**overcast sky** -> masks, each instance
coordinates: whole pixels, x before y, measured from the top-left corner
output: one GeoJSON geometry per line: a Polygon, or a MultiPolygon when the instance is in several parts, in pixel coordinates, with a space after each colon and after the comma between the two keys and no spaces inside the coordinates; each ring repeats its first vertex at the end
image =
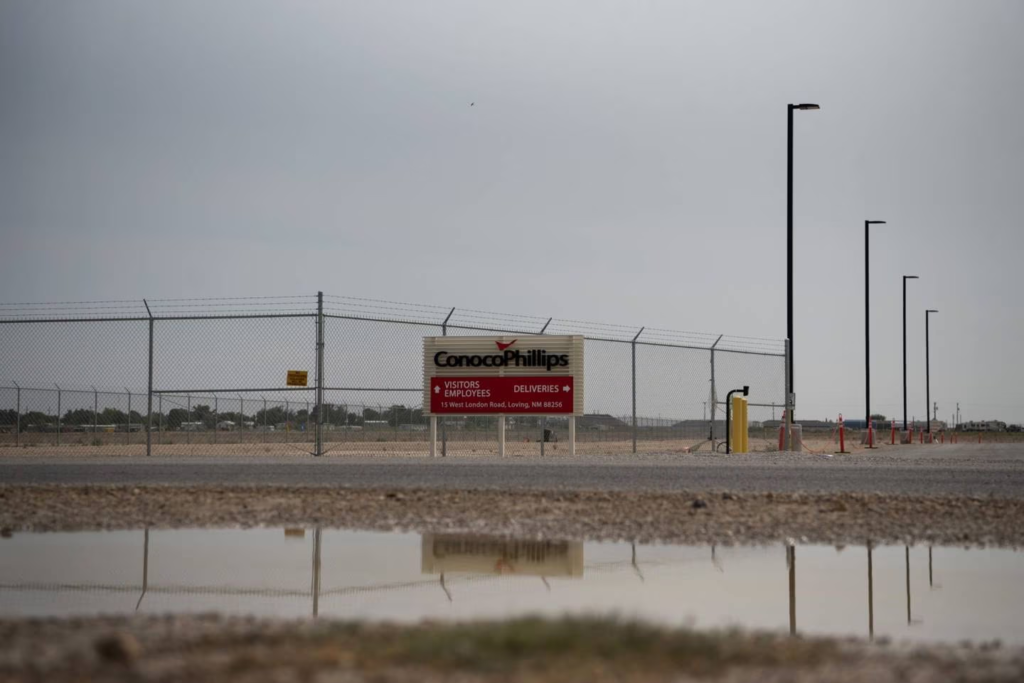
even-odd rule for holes
{"type": "Polygon", "coordinates": [[[901,413],[901,274],[921,275],[909,290],[911,415],[924,414],[924,308],[940,309],[932,318],[932,397],[947,420],[959,401],[965,417],[1024,421],[1022,261],[1024,201],[1024,2],[910,2],[458,2],[151,2],[2,0],[0,21],[0,301],[326,293],[696,331],[783,338],[786,330],[785,225],[786,104],[819,102],[822,111],[797,113],[795,150],[796,378],[799,409],[807,417],[863,416],[864,384],[863,220],[888,220],[872,230],[872,406],[889,416],[901,413]]]}

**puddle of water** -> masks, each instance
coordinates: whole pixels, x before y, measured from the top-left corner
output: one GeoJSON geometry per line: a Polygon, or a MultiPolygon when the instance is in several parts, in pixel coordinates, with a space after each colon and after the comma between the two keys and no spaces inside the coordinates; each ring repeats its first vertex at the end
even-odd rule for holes
{"type": "Polygon", "coordinates": [[[313,529],[256,529],[252,530],[181,530],[22,534],[0,540],[0,617],[131,613],[200,612],[393,620],[500,618],[518,615],[614,613],[669,625],[730,626],[831,635],[888,636],[899,640],[1024,642],[1024,552],[999,549],[797,546],[725,547],[512,540],[474,536],[394,534],[313,529]]]}

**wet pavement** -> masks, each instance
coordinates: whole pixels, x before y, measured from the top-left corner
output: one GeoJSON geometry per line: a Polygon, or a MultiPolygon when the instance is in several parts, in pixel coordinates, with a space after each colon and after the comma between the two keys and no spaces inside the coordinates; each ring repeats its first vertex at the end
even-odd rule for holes
{"type": "Polygon", "coordinates": [[[728,546],[649,545],[504,538],[481,536],[361,532],[314,528],[233,530],[149,530],[31,534],[22,532],[0,539],[0,618],[108,614],[210,612],[294,617],[299,616],[410,622],[425,619],[502,618],[527,614],[618,614],[668,625],[735,626],[807,634],[847,635],[921,641],[999,640],[1024,644],[1024,553],[1014,550],[916,546],[840,547],[812,545],[728,546]]]}

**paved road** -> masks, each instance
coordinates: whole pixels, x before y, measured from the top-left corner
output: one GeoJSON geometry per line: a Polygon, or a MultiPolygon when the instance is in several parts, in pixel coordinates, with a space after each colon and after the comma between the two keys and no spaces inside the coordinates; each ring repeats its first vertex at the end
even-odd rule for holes
{"type": "Polygon", "coordinates": [[[1024,497],[1024,443],[1007,445],[904,447],[867,455],[825,457],[800,454],[750,454],[742,456],[663,456],[529,459],[453,458],[432,460],[407,458],[213,457],[156,457],[0,456],[0,484],[243,484],[318,485],[360,487],[427,487],[469,489],[512,489],[643,490],[724,490],[791,492],[844,491],[920,494],[996,495],[1002,497],[1024,497]]]}

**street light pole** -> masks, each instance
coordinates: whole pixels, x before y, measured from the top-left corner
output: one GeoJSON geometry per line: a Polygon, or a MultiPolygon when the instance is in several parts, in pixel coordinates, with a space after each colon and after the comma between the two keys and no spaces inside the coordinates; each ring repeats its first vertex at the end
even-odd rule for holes
{"type": "Polygon", "coordinates": [[[907,323],[906,287],[908,279],[919,279],[918,276],[910,275],[904,275],[903,278],[903,431],[906,432],[908,428],[907,421],[907,323]]]}
{"type": "Polygon", "coordinates": [[[929,314],[939,312],[935,309],[928,309],[926,312],[926,399],[927,405],[926,416],[927,432],[931,435],[931,413],[930,390],[930,370],[929,327],[929,314]]]}
{"type": "Polygon", "coordinates": [[[787,392],[791,394],[795,391],[793,352],[794,325],[793,316],[793,114],[794,110],[817,110],[821,107],[816,104],[788,104],[788,113],[787,172],[787,338],[789,342],[789,350],[790,360],[787,381],[788,386],[787,392]]]}
{"type": "MultiPolygon", "coordinates": [[[[873,431],[873,426],[871,422],[870,399],[870,323],[869,312],[870,308],[869,285],[869,226],[876,224],[885,224],[885,221],[871,220],[865,220],[864,225],[865,249],[865,347],[866,369],[866,391],[865,395],[866,423],[869,433],[873,431]]],[[[868,448],[874,448],[873,444],[869,439],[868,448]]]]}

